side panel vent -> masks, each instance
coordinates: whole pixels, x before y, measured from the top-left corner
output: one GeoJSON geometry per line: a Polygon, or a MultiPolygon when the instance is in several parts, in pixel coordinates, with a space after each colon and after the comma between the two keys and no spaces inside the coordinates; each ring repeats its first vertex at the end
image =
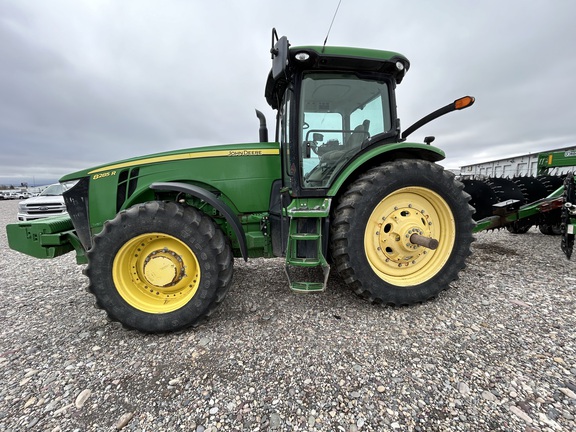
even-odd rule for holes
{"type": "Polygon", "coordinates": [[[118,179],[117,196],[116,211],[119,212],[127,197],[127,188],[128,170],[124,170],[119,173],[118,179]]]}
{"type": "Polygon", "coordinates": [[[121,171],[118,177],[117,198],[116,209],[117,213],[124,205],[126,201],[135,191],[137,187],[137,183],[139,174],[139,168],[135,168],[121,171]]]}
{"type": "Polygon", "coordinates": [[[136,190],[139,173],[139,168],[135,168],[130,171],[130,172],[128,188],[128,196],[126,197],[130,197],[134,192],[136,190]]]}

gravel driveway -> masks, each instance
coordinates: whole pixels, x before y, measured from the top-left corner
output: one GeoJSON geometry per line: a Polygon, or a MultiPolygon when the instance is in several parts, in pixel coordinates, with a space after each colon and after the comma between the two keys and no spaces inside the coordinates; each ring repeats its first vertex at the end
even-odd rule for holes
{"type": "Polygon", "coordinates": [[[71,254],[51,260],[38,260],[9,250],[4,225],[16,221],[17,201],[0,201],[0,291],[2,334],[0,342],[0,430],[9,431],[269,431],[576,431],[576,372],[575,331],[576,267],[561,254],[559,237],[544,236],[534,229],[517,237],[505,231],[478,234],[468,266],[451,288],[433,301],[413,307],[395,308],[370,305],[353,294],[333,275],[326,293],[307,295],[291,294],[284,277],[282,259],[236,261],[233,288],[211,319],[197,329],[163,335],[146,335],[123,329],[93,307],[94,298],[85,291],[87,280],[71,254]]]}

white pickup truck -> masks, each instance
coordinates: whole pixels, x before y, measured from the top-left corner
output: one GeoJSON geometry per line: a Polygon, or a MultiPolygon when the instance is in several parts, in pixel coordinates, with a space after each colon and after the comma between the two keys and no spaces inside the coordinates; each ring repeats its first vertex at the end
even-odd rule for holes
{"type": "Polygon", "coordinates": [[[19,221],[27,221],[54,216],[60,216],[67,213],[66,207],[64,202],[63,193],[69,188],[61,184],[52,184],[45,189],[37,196],[26,199],[18,204],[18,212],[17,216],[19,221]]]}

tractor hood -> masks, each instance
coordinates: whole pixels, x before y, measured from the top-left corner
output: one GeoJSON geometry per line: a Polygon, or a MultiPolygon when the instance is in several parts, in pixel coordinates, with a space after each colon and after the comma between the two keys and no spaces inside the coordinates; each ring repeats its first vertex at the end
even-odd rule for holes
{"type": "Polygon", "coordinates": [[[91,176],[94,178],[105,177],[111,175],[116,171],[121,169],[155,164],[204,158],[223,157],[254,156],[275,155],[279,154],[279,143],[245,143],[243,144],[232,144],[202,147],[184,149],[146,155],[114,162],[97,166],[72,173],[64,176],[59,180],[61,183],[79,179],[84,177],[91,176]]]}
{"type": "Polygon", "coordinates": [[[114,219],[119,212],[140,203],[162,199],[174,200],[182,185],[213,194],[235,214],[264,212],[268,209],[272,183],[281,175],[279,143],[265,142],[192,148],[153,154],[118,161],[75,172],[60,178],[61,183],[78,179],[77,184],[63,195],[68,212],[84,248],[89,250],[92,236],[100,232],[106,221],[114,219]],[[158,192],[157,184],[163,185],[163,189],[158,192]]]}

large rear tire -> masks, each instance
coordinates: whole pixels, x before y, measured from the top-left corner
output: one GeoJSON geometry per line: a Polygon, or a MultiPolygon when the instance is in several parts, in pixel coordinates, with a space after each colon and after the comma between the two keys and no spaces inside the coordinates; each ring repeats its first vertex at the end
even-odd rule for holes
{"type": "Polygon", "coordinates": [[[89,290],[95,295],[98,306],[106,311],[111,320],[117,321],[127,328],[151,333],[176,331],[196,324],[211,313],[218,303],[222,301],[231,283],[233,267],[232,251],[228,240],[212,219],[194,208],[187,208],[171,202],[154,201],[137,205],[119,213],[113,220],[106,222],[102,231],[94,237],[93,247],[88,251],[88,265],[85,272],[90,281],[89,290]]]}
{"type": "Polygon", "coordinates": [[[331,236],[331,252],[338,271],[350,287],[358,294],[374,302],[380,302],[392,305],[406,305],[423,302],[434,297],[456,279],[470,252],[474,223],[472,216],[474,210],[468,203],[470,196],[463,191],[463,185],[454,179],[454,175],[434,163],[418,160],[398,160],[380,165],[365,173],[349,187],[340,199],[334,214],[331,236]],[[435,250],[414,244],[409,240],[413,234],[438,240],[438,246],[435,250]]]}

